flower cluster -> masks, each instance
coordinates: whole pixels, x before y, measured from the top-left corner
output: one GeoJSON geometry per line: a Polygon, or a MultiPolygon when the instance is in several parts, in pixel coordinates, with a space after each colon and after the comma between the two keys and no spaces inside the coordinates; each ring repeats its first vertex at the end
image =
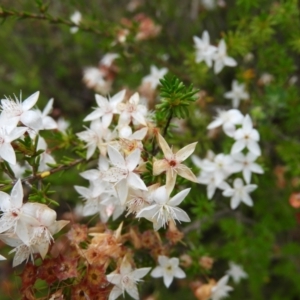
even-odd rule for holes
{"type": "Polygon", "coordinates": [[[227,49],[225,41],[221,39],[217,47],[210,44],[210,39],[208,31],[204,31],[201,38],[195,36],[193,37],[195,45],[196,53],[196,63],[204,61],[210,69],[214,61],[214,70],[215,74],[220,73],[225,66],[236,67],[237,63],[232,57],[227,56],[227,49]]]}
{"type": "Polygon", "coordinates": [[[259,139],[259,134],[257,130],[253,128],[253,124],[249,115],[243,116],[239,110],[235,109],[231,109],[227,111],[219,111],[216,119],[208,125],[207,129],[213,129],[222,126],[226,135],[234,139],[235,141],[231,149],[230,154],[225,154],[221,153],[216,155],[211,151],[207,157],[202,160],[195,156],[192,157],[194,163],[201,171],[198,177],[198,182],[207,185],[207,197],[211,200],[217,188],[222,190],[225,197],[231,197],[231,208],[236,209],[242,201],[248,206],[252,206],[253,202],[249,194],[257,188],[257,185],[251,183],[252,173],[263,174],[263,168],[254,161],[261,155],[261,150],[258,143],[259,139]],[[243,174],[243,179],[239,178],[235,178],[233,182],[233,187],[231,187],[226,180],[232,175],[240,172],[243,174]]]}

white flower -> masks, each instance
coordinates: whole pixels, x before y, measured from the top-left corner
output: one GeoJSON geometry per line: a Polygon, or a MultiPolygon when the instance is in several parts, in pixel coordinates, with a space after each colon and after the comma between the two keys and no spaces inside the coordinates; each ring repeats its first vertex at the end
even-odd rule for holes
{"type": "MultiPolygon", "coordinates": [[[[0,235],[0,239],[10,246],[15,247],[10,253],[15,253],[13,261],[13,267],[21,264],[25,259],[27,262],[30,256],[33,262],[33,253],[39,253],[43,259],[46,255],[48,251],[50,244],[53,240],[52,234],[53,235],[62,229],[70,221],[63,221],[65,220],[57,221],[55,220],[50,222],[49,218],[49,212],[50,208],[46,208],[45,210],[41,207],[43,204],[35,203],[29,203],[27,210],[37,217],[39,213],[42,218],[38,218],[42,221],[46,221],[45,223],[52,225],[47,226],[40,223],[30,227],[30,240],[25,244],[16,234],[8,233],[0,235]]],[[[55,215],[50,212],[50,220],[55,215]]],[[[44,205],[44,209],[46,206],[44,205]]],[[[55,216],[56,219],[56,213],[55,216]]]]}
{"type": "Polygon", "coordinates": [[[213,286],[211,292],[212,292],[211,295],[210,299],[213,300],[219,300],[227,297],[228,296],[228,292],[232,291],[233,289],[232,287],[227,285],[228,279],[229,281],[229,277],[230,276],[226,275],[219,280],[215,286],[213,286]]]}
{"type": "Polygon", "coordinates": [[[244,118],[240,111],[236,109],[231,109],[227,111],[218,111],[218,115],[213,122],[210,123],[207,127],[207,129],[213,129],[222,125],[224,131],[228,136],[233,137],[233,135],[236,129],[235,125],[242,124],[243,118],[244,118]]]}
{"type": "Polygon", "coordinates": [[[245,147],[247,147],[249,151],[253,153],[254,155],[259,156],[261,155],[261,150],[258,144],[259,138],[259,134],[257,130],[253,129],[253,125],[251,119],[249,115],[246,115],[242,123],[242,128],[237,129],[233,136],[236,141],[233,145],[231,151],[232,156],[233,154],[241,152],[245,147]]]}
{"type": "Polygon", "coordinates": [[[202,170],[208,173],[213,173],[214,179],[215,177],[215,182],[217,185],[227,178],[230,174],[235,172],[236,170],[232,168],[233,161],[232,157],[230,155],[226,155],[222,153],[215,156],[213,162],[207,161],[203,162],[202,166],[202,170]]]}
{"type": "MultiPolygon", "coordinates": [[[[117,200],[116,196],[114,195],[114,191],[112,190],[110,185],[106,182],[101,182],[101,184],[93,184],[88,188],[79,186],[75,186],[76,191],[80,194],[85,201],[82,214],[85,216],[90,216],[99,213],[100,217],[102,223],[106,223],[109,217],[114,213],[115,207],[113,200],[117,200]]],[[[123,208],[122,213],[125,208],[123,208]]]]}
{"type": "Polygon", "coordinates": [[[152,194],[152,198],[153,204],[142,209],[136,216],[138,218],[143,217],[153,222],[153,226],[156,231],[162,227],[165,227],[167,223],[171,220],[175,222],[175,220],[186,222],[190,222],[190,219],[186,212],[177,206],[182,202],[189,192],[190,188],[183,190],[174,196],[170,200],[166,186],[162,186],[155,190],[152,194]]]}
{"type": "Polygon", "coordinates": [[[150,275],[155,278],[162,277],[163,277],[164,283],[167,288],[170,286],[174,278],[183,278],[187,277],[183,270],[179,267],[179,259],[174,257],[173,258],[169,258],[165,256],[159,256],[158,258],[159,266],[155,267],[151,273],[150,275]]]}
{"type": "Polygon", "coordinates": [[[217,188],[224,190],[229,188],[229,185],[224,181],[219,181],[217,182],[215,175],[213,172],[201,172],[200,176],[198,176],[198,183],[207,185],[207,195],[208,199],[212,199],[213,196],[217,188]]]}
{"type": "Polygon", "coordinates": [[[231,202],[230,204],[232,209],[234,209],[238,207],[240,203],[240,202],[244,202],[245,204],[249,206],[253,206],[253,202],[249,194],[257,188],[257,185],[252,184],[248,185],[244,185],[242,179],[238,178],[236,178],[233,184],[233,188],[229,188],[223,191],[223,196],[230,197],[231,197],[231,202]]]}
{"type": "Polygon", "coordinates": [[[113,166],[103,174],[103,180],[108,182],[115,183],[115,187],[117,192],[120,199],[121,204],[124,204],[127,198],[129,186],[136,189],[147,190],[147,188],[145,184],[139,176],[134,171],[139,163],[141,153],[139,149],[136,149],[125,158],[118,150],[113,147],[108,146],[108,153],[110,161],[113,166]]]}
{"type": "Polygon", "coordinates": [[[0,157],[4,160],[11,164],[15,165],[16,163],[16,157],[14,149],[11,144],[11,142],[19,138],[26,132],[27,128],[25,127],[17,127],[1,126],[0,124],[0,157]]]}
{"type": "Polygon", "coordinates": [[[232,83],[232,90],[230,91],[225,93],[224,96],[225,98],[233,100],[232,101],[232,105],[235,109],[236,108],[239,106],[240,102],[240,100],[247,100],[249,99],[249,95],[245,90],[245,85],[243,84],[239,84],[235,79],[232,83]]]}
{"type": "Polygon", "coordinates": [[[228,56],[227,57],[227,52],[226,45],[225,41],[223,39],[219,42],[218,46],[217,51],[214,55],[214,60],[215,62],[214,66],[214,70],[215,74],[218,74],[222,70],[224,66],[229,66],[233,67],[237,65],[237,62],[232,58],[228,56]]]}
{"type": "Polygon", "coordinates": [[[114,272],[106,276],[109,282],[115,285],[111,291],[108,300],[116,300],[122,293],[124,297],[125,290],[133,299],[139,300],[139,296],[136,284],[149,272],[151,268],[145,268],[133,269],[130,263],[125,256],[120,267],[119,273],[114,272]]]}
{"type": "Polygon", "coordinates": [[[238,172],[242,171],[243,172],[243,176],[247,184],[251,183],[251,178],[252,172],[254,173],[263,174],[264,172],[260,165],[254,162],[257,158],[257,156],[250,152],[249,152],[245,155],[242,153],[237,153],[232,155],[232,156],[235,161],[233,165],[233,168],[238,172]]]}
{"type": "Polygon", "coordinates": [[[108,100],[108,99],[102,96],[97,94],[95,95],[96,101],[99,107],[97,108],[84,119],[84,121],[92,121],[102,117],[102,123],[105,127],[109,127],[112,121],[113,115],[117,113],[117,105],[124,100],[124,95],[125,97],[126,90],[122,90],[108,100]]]}
{"type": "Polygon", "coordinates": [[[247,274],[240,265],[233,263],[235,262],[231,262],[229,263],[230,269],[225,272],[234,279],[234,283],[239,283],[241,279],[249,277],[248,276],[247,274]]]}
{"type": "Polygon", "coordinates": [[[105,94],[105,95],[109,93],[110,91],[112,82],[108,80],[105,79],[105,73],[101,70],[98,68],[92,67],[88,67],[84,69],[83,74],[83,80],[87,87],[93,89],[98,93],[105,94]]]}
{"type": "Polygon", "coordinates": [[[25,244],[29,242],[30,238],[29,230],[31,225],[39,225],[39,221],[34,218],[26,213],[24,213],[23,202],[23,190],[20,178],[13,187],[10,195],[0,191],[0,210],[3,212],[0,221],[0,233],[10,230],[17,235],[20,240],[25,243],[25,244]]]}
{"type": "Polygon", "coordinates": [[[106,154],[106,150],[108,142],[110,142],[114,137],[114,133],[113,133],[105,126],[103,124],[100,120],[95,120],[90,123],[90,128],[86,128],[87,130],[76,134],[79,138],[80,139],[87,143],[86,147],[87,149],[87,154],[86,158],[89,159],[94,153],[97,147],[99,149],[101,154],[105,156],[106,154]]]}
{"type": "Polygon", "coordinates": [[[135,121],[138,125],[139,124],[146,126],[146,122],[145,117],[147,112],[147,108],[143,105],[139,105],[140,98],[138,93],[134,93],[126,103],[119,103],[118,108],[120,114],[119,121],[119,125],[129,125],[131,121],[135,121]]]}
{"type": "Polygon", "coordinates": [[[41,129],[43,125],[40,115],[36,112],[30,109],[35,105],[37,101],[39,96],[39,92],[36,92],[26,99],[23,102],[15,97],[15,100],[9,99],[1,99],[1,107],[2,111],[1,118],[5,119],[10,126],[14,126],[17,125],[19,121],[26,126],[32,129],[37,131],[41,129]]]}
{"type": "Polygon", "coordinates": [[[160,81],[159,80],[165,76],[166,73],[167,75],[168,69],[166,68],[158,69],[157,67],[152,65],[150,68],[150,75],[145,76],[142,80],[143,83],[149,83],[152,89],[154,90],[160,83],[160,81]]]}
{"type": "MultiPolygon", "coordinates": [[[[71,16],[70,19],[74,24],[79,25],[82,19],[82,16],[80,12],[79,11],[75,11],[71,16]]],[[[75,33],[77,32],[79,28],[76,26],[74,26],[70,28],[70,32],[74,34],[75,33]]]]}
{"type": "Polygon", "coordinates": [[[196,54],[196,63],[200,62],[205,61],[208,67],[212,67],[212,62],[214,55],[217,50],[218,49],[214,46],[210,45],[210,39],[208,31],[204,31],[202,35],[202,39],[198,38],[200,37],[194,36],[193,39],[195,44],[196,54]]]}

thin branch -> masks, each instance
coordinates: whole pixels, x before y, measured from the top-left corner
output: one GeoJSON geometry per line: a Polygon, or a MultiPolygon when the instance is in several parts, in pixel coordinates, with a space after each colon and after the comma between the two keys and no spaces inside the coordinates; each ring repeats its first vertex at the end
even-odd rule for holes
{"type": "Polygon", "coordinates": [[[55,24],[64,25],[71,27],[77,27],[81,30],[83,31],[95,33],[95,34],[104,36],[108,37],[112,37],[114,36],[108,32],[110,31],[101,31],[97,29],[94,27],[86,25],[82,23],[78,24],[78,25],[73,22],[69,20],[64,19],[60,17],[55,17],[47,13],[36,14],[22,11],[14,11],[5,9],[0,7],[0,18],[4,19],[8,17],[17,17],[23,19],[29,19],[44,20],[50,22],[51,24],[55,24]]]}
{"type": "MultiPolygon", "coordinates": [[[[31,175],[21,180],[22,183],[30,186],[30,183],[36,181],[36,180],[40,180],[51,175],[64,170],[67,170],[87,160],[82,158],[81,159],[77,159],[68,164],[61,165],[59,166],[43,172],[35,174],[36,175],[31,175]]],[[[16,185],[15,184],[17,180],[14,180],[9,183],[4,184],[0,184],[0,190],[4,190],[14,185],[16,185]]]]}

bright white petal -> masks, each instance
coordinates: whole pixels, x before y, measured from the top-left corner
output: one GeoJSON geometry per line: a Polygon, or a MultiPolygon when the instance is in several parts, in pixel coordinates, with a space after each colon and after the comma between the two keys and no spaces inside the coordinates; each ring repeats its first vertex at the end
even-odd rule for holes
{"type": "Polygon", "coordinates": [[[33,107],[36,103],[38,99],[39,95],[39,91],[36,92],[23,101],[22,106],[23,110],[26,111],[27,111],[33,107]]]}

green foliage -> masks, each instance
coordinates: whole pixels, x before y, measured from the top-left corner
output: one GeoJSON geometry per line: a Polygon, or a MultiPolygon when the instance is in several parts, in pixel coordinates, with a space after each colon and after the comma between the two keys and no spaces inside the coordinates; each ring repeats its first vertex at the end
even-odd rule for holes
{"type": "Polygon", "coordinates": [[[160,80],[161,84],[160,92],[161,102],[160,104],[156,105],[157,112],[161,119],[169,118],[173,116],[179,118],[187,118],[189,115],[188,106],[196,100],[195,95],[198,91],[193,89],[193,85],[186,87],[179,79],[175,77],[171,78],[165,77],[160,80]]]}

